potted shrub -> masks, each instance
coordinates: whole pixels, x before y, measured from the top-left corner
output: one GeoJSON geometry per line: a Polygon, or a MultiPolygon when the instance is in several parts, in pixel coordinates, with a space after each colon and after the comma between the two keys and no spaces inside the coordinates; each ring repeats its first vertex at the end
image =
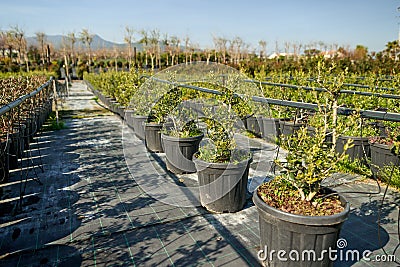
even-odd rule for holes
{"type": "Polygon", "coordinates": [[[343,145],[343,152],[337,153],[334,146],[329,146],[326,142],[329,126],[328,121],[332,121],[332,141],[336,142],[337,102],[340,90],[347,72],[341,72],[337,75],[330,75],[335,66],[327,69],[322,61],[319,61],[316,76],[319,83],[326,85],[325,106],[318,110],[323,111],[324,124],[314,128],[314,134],[310,135],[306,127],[302,127],[291,135],[282,137],[282,144],[287,150],[286,160],[276,160],[276,164],[282,168],[281,174],[270,181],[262,184],[254,191],[253,199],[259,214],[260,244],[265,256],[264,264],[268,266],[284,266],[293,265],[310,266],[314,264],[321,266],[333,266],[329,257],[320,257],[330,249],[335,249],[341,226],[348,216],[351,207],[345,198],[321,186],[321,182],[332,175],[338,168],[338,163],[347,157],[346,152],[351,143],[351,139],[343,145]],[[277,252],[281,250],[287,253],[294,251],[299,253],[285,262],[279,262],[277,258],[270,257],[273,250],[277,252]],[[313,251],[319,258],[299,258],[304,251],[313,251]]]}
{"type": "Polygon", "coordinates": [[[176,174],[191,173],[197,172],[196,171],[195,165],[192,160],[194,154],[198,151],[200,142],[204,136],[203,132],[199,129],[195,120],[183,121],[171,115],[173,126],[168,130],[164,130],[161,135],[162,143],[166,157],[166,165],[168,170],[176,174]]]}
{"type": "Polygon", "coordinates": [[[306,117],[303,111],[299,113],[295,112],[295,114],[289,118],[281,119],[279,122],[279,127],[281,135],[286,136],[292,135],[293,134],[298,130],[304,126],[305,126],[305,122],[304,121],[306,117]]]}
{"type": "Polygon", "coordinates": [[[377,131],[374,127],[367,122],[363,122],[360,115],[359,111],[354,111],[351,115],[340,117],[337,124],[337,130],[339,135],[336,142],[336,150],[340,153],[344,151],[344,147],[348,140],[352,140],[353,146],[349,148],[345,153],[348,154],[351,161],[356,161],[365,162],[370,156],[370,149],[369,138],[376,135],[377,131]]]}
{"type": "Polygon", "coordinates": [[[273,143],[277,143],[278,139],[281,135],[280,126],[281,115],[279,111],[281,107],[275,106],[271,108],[266,110],[267,112],[264,113],[261,118],[262,122],[261,123],[261,137],[267,141],[273,143]]]}
{"type": "MultiPolygon", "coordinates": [[[[227,99],[218,108],[212,117],[209,115],[203,119],[207,126],[207,141],[199,149],[193,158],[197,172],[200,192],[200,201],[203,207],[212,212],[220,213],[225,212],[236,212],[242,209],[246,201],[247,183],[248,179],[249,167],[252,160],[252,156],[250,152],[239,148],[236,143],[234,137],[234,127],[240,119],[232,111],[231,101],[227,99]]],[[[225,95],[228,98],[233,95],[225,95]]]]}
{"type": "MultiPolygon", "coordinates": [[[[334,249],[338,238],[342,223],[346,220],[349,212],[349,204],[343,197],[335,195],[328,189],[321,187],[321,181],[335,172],[337,163],[345,157],[345,151],[340,154],[336,154],[334,147],[329,147],[325,142],[328,127],[317,127],[313,136],[308,134],[307,127],[303,127],[291,136],[285,137],[282,141],[288,149],[286,162],[276,161],[283,169],[282,174],[276,177],[272,181],[260,185],[253,194],[253,200],[259,213],[261,248],[265,254],[265,263],[269,266],[283,266],[290,265],[290,262],[280,262],[275,258],[271,257],[270,252],[282,250],[288,253],[295,250],[301,255],[303,251],[312,251],[319,256],[330,248],[334,249]]],[[[297,264],[315,262],[315,259],[300,258],[296,260],[297,264]]],[[[327,256],[323,258],[318,266],[328,266],[332,264],[327,256]]],[[[348,147],[350,143],[346,143],[344,150],[348,147]]]]}
{"type": "MultiPolygon", "coordinates": [[[[153,106],[150,112],[147,120],[144,124],[145,144],[148,150],[152,152],[164,152],[161,139],[161,132],[164,126],[165,121],[170,112],[175,109],[175,107],[181,103],[182,99],[182,91],[177,87],[175,87],[161,97],[153,106]]],[[[171,126],[171,123],[168,124],[171,126]]]]}
{"type": "Polygon", "coordinates": [[[148,119],[151,108],[151,103],[149,103],[149,98],[147,94],[143,92],[138,90],[133,95],[130,102],[129,107],[132,111],[127,114],[131,117],[127,121],[131,124],[136,136],[141,140],[145,140],[145,130],[144,126],[148,119]]]}
{"type": "Polygon", "coordinates": [[[400,127],[399,123],[387,122],[385,123],[390,125],[383,136],[377,136],[369,138],[371,157],[371,169],[374,175],[379,175],[379,171],[386,166],[392,166],[390,165],[398,166],[400,165],[399,161],[400,161],[396,153],[396,144],[400,135],[400,127]]]}
{"type": "Polygon", "coordinates": [[[330,146],[333,144],[333,130],[334,128],[332,120],[330,116],[325,116],[324,112],[320,109],[317,113],[309,117],[307,121],[307,130],[309,135],[314,136],[315,134],[316,128],[324,127],[325,123],[327,126],[326,138],[325,140],[326,144],[330,146]]]}

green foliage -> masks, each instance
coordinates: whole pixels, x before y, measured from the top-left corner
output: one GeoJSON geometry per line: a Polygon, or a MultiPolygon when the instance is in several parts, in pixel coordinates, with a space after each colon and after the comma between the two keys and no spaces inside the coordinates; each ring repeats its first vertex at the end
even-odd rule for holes
{"type": "Polygon", "coordinates": [[[372,125],[370,121],[361,118],[360,112],[356,111],[355,111],[350,115],[346,116],[342,116],[338,118],[337,127],[338,134],[347,136],[362,137],[368,137],[375,136],[379,133],[378,132],[377,128],[372,125]]]}
{"type": "MultiPolygon", "coordinates": [[[[322,180],[328,177],[336,171],[337,163],[345,157],[344,151],[341,155],[336,154],[334,147],[330,147],[325,143],[326,133],[324,126],[317,128],[314,136],[309,135],[306,127],[303,127],[293,135],[285,137],[282,141],[288,149],[288,153],[286,157],[286,162],[282,162],[280,159],[275,162],[284,169],[281,177],[297,189],[303,201],[304,200],[311,201],[320,188],[320,184],[322,180]]],[[[345,151],[346,151],[349,144],[346,144],[345,151]]]]}
{"type": "Polygon", "coordinates": [[[229,162],[231,158],[232,153],[236,146],[235,140],[233,139],[231,129],[227,123],[222,124],[222,123],[216,120],[209,118],[203,118],[202,120],[206,123],[207,127],[207,135],[212,141],[212,143],[209,143],[199,149],[199,154],[198,158],[208,162],[220,163],[229,162]]]}
{"type": "Polygon", "coordinates": [[[182,102],[182,91],[179,87],[175,87],[162,96],[153,106],[149,114],[149,118],[148,121],[151,122],[159,123],[163,123],[168,115],[182,102]]]}
{"type": "Polygon", "coordinates": [[[129,106],[131,102],[139,88],[143,83],[143,79],[141,79],[141,75],[148,73],[140,69],[139,71],[133,70],[129,72],[122,72],[110,71],[98,74],[92,73],[84,73],[84,79],[91,83],[93,86],[107,96],[113,98],[123,106],[129,106]]]}
{"type": "Polygon", "coordinates": [[[177,137],[182,138],[192,137],[200,135],[204,133],[199,129],[198,124],[198,120],[197,113],[192,111],[192,109],[182,105],[181,105],[169,112],[167,117],[168,121],[172,122],[173,126],[167,130],[168,129],[163,129],[163,133],[168,135],[177,137]]]}
{"type": "Polygon", "coordinates": [[[347,157],[338,162],[337,167],[337,171],[341,173],[356,174],[361,175],[365,177],[372,177],[372,173],[370,168],[366,164],[362,162],[358,159],[350,160],[347,155],[347,157]]]}
{"type": "Polygon", "coordinates": [[[54,131],[64,129],[66,128],[65,122],[64,121],[60,119],[57,121],[56,115],[55,112],[52,112],[49,117],[46,123],[43,127],[43,131],[54,131]]]}
{"type": "Polygon", "coordinates": [[[192,120],[186,123],[181,127],[177,127],[175,123],[173,128],[167,131],[165,129],[164,133],[168,135],[181,138],[185,138],[198,136],[203,134],[203,133],[198,127],[196,122],[192,120]]]}
{"type": "Polygon", "coordinates": [[[383,168],[378,172],[378,176],[386,183],[395,187],[398,189],[400,189],[400,168],[399,166],[395,166],[392,164],[388,166],[386,166],[383,168]]]}

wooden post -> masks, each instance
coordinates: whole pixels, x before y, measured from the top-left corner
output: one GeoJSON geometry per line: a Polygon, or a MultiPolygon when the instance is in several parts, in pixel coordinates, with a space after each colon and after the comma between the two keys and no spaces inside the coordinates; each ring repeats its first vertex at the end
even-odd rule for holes
{"type": "Polygon", "coordinates": [[[66,71],[66,80],[65,78],[66,84],[67,96],[69,96],[69,65],[68,60],[66,55],[64,54],[65,67],[66,71]]]}
{"type": "Polygon", "coordinates": [[[56,86],[56,82],[53,78],[53,108],[55,109],[56,119],[57,126],[59,123],[59,117],[58,112],[57,97],[58,97],[57,94],[56,86]]]}
{"type": "Polygon", "coordinates": [[[134,57],[134,67],[137,68],[138,67],[137,64],[137,54],[136,45],[134,48],[134,53],[133,51],[134,57]]]}

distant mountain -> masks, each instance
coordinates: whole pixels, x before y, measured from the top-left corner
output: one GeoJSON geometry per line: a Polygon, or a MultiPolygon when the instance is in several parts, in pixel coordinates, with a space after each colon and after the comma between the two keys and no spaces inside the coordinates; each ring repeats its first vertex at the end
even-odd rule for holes
{"type": "MultiPolygon", "coordinates": [[[[98,35],[97,34],[93,36],[93,40],[91,44],[91,48],[94,50],[104,48],[110,49],[115,47],[119,48],[123,48],[126,47],[126,43],[116,43],[109,41],[105,40],[98,35]]],[[[46,35],[46,42],[50,43],[57,49],[58,49],[62,48],[63,38],[64,36],[64,38],[67,36],[59,35],[46,35]]],[[[32,45],[36,45],[37,47],[38,43],[36,37],[28,37],[26,38],[28,46],[32,45]]],[[[75,47],[82,47],[85,45],[80,41],[78,37],[77,40],[75,44],[75,47]]],[[[136,46],[137,50],[140,51],[142,50],[142,45],[139,43],[133,43],[133,46],[136,46]]]]}

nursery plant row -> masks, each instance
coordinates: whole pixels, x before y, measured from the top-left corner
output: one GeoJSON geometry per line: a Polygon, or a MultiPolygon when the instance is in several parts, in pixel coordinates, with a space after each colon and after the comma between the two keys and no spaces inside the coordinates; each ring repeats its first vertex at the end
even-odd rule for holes
{"type": "Polygon", "coordinates": [[[10,170],[22,168],[21,159],[26,156],[34,136],[40,129],[52,111],[52,103],[54,91],[54,84],[56,85],[56,89],[59,93],[66,91],[66,86],[55,81],[54,78],[49,78],[43,75],[36,76],[26,76],[12,77],[0,79],[0,95],[1,93],[0,107],[0,182],[6,182],[9,177],[10,170]]]}
{"type": "MultiPolygon", "coordinates": [[[[398,99],[381,98],[377,96],[365,96],[345,94],[340,94],[338,104],[340,113],[347,116],[339,116],[336,123],[339,136],[335,143],[338,152],[342,151],[347,140],[351,139],[353,143],[351,148],[347,150],[348,160],[353,164],[359,165],[356,169],[348,164],[343,164],[342,171],[359,173],[371,176],[376,176],[398,187],[400,186],[400,172],[397,159],[391,151],[394,143],[400,134],[399,109],[398,99]],[[370,103],[374,101],[380,105],[370,109],[370,103]],[[374,115],[383,120],[371,119],[374,115]],[[396,167],[393,172],[389,167],[393,165],[396,167]],[[388,116],[388,109],[393,117],[388,116]],[[362,114],[366,114],[368,118],[364,118],[362,114]]],[[[304,126],[312,134],[314,128],[318,127],[323,123],[324,117],[318,109],[322,107],[333,90],[341,91],[345,80],[345,72],[341,77],[327,73],[321,78],[320,85],[328,87],[328,91],[289,90],[279,85],[266,85],[255,83],[261,90],[257,91],[251,86],[245,92],[252,95],[234,99],[232,107],[242,120],[247,130],[256,137],[260,137],[272,142],[277,142],[284,146],[280,141],[281,134],[290,135],[304,126]],[[267,107],[253,99],[261,99],[273,104],[267,107]]],[[[151,120],[160,124],[167,115],[169,108],[176,106],[176,102],[191,99],[207,99],[211,101],[224,98],[220,95],[216,96],[221,88],[212,84],[203,82],[194,82],[186,83],[181,81],[181,86],[179,90],[175,89],[169,92],[167,97],[158,96],[154,98],[163,99],[155,105],[151,103],[146,104],[146,96],[139,89],[144,82],[141,78],[148,73],[111,73],[85,74],[85,79],[93,85],[103,95],[109,97],[108,101],[121,116],[125,117],[124,110],[128,109],[130,114],[141,116],[141,120],[138,124],[151,120]],[[106,77],[112,77],[111,81],[106,77]],[[128,88],[125,93],[124,87],[128,88]]],[[[393,94],[397,93],[394,80],[383,81],[390,84],[393,94]]],[[[144,137],[144,131],[135,127],[139,136],[144,137]]],[[[156,96],[158,91],[163,91],[155,88],[150,92],[156,96]]],[[[373,79],[367,77],[362,81],[373,79]]],[[[329,121],[331,127],[333,122],[329,121]]]]}
{"type": "MultiPolygon", "coordinates": [[[[328,70],[320,77],[327,90],[313,102],[299,101],[294,99],[271,98],[264,87],[245,82],[243,76],[219,65],[195,64],[191,66],[180,66],[147,78],[133,93],[128,106],[124,106],[99,87],[92,86],[91,81],[97,82],[99,76],[86,75],[88,86],[100,100],[126,120],[127,125],[133,129],[137,137],[143,140],[147,150],[153,153],[165,153],[166,168],[173,173],[197,173],[201,206],[212,212],[236,212],[244,207],[250,165],[253,159],[251,151],[245,149],[236,142],[235,133],[246,134],[284,147],[287,153],[284,160],[274,160],[283,170],[275,178],[258,186],[252,196],[259,215],[260,248],[292,250],[314,250],[317,255],[336,245],[341,226],[350,213],[350,204],[343,196],[321,185],[322,181],[338,171],[345,160],[369,165],[376,176],[392,181],[396,174],[398,182],[400,136],[397,114],[391,117],[391,124],[385,124],[364,118],[373,115],[373,110],[363,115],[357,108],[347,109],[338,116],[340,92],[346,73],[338,74],[332,83],[327,82],[332,76],[328,70]],[[385,172],[389,168],[390,175],[385,177],[385,172]]],[[[320,257],[316,266],[332,266],[332,258],[320,257]]],[[[265,258],[265,265],[287,266],[269,258],[265,258]]],[[[316,260],[311,258],[299,261],[315,264],[316,260]]],[[[279,86],[274,90],[283,90],[279,86]]]]}

